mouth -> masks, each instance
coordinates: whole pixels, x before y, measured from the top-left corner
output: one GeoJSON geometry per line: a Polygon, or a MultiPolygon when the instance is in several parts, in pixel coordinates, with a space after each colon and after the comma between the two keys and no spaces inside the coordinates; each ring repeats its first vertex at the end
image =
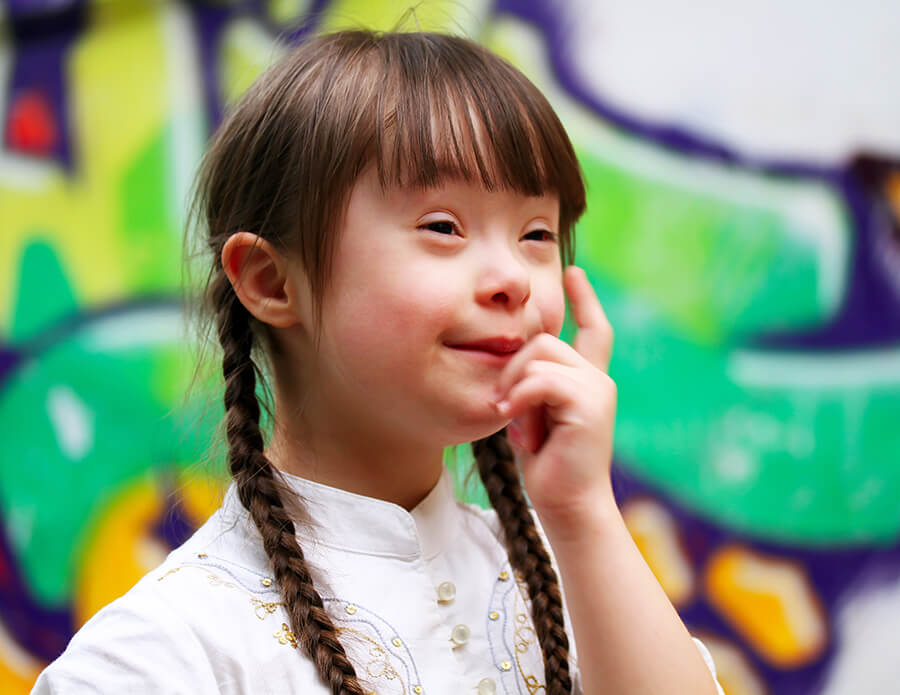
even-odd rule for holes
{"type": "Polygon", "coordinates": [[[470,354],[474,356],[494,362],[501,361],[505,363],[524,345],[524,340],[518,337],[511,337],[498,336],[472,341],[447,344],[449,348],[470,354]]]}

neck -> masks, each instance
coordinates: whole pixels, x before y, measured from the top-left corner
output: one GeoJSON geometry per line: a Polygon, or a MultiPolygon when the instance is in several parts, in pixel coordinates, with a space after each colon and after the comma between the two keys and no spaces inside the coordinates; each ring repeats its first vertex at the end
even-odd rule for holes
{"type": "Polygon", "coordinates": [[[274,422],[291,423],[290,427],[276,425],[271,444],[266,453],[270,461],[280,470],[312,481],[358,494],[395,503],[408,510],[416,506],[438,482],[443,466],[443,448],[411,440],[392,438],[383,432],[367,431],[356,418],[322,420],[317,417],[313,423],[306,414],[285,413],[276,406],[274,422]]]}

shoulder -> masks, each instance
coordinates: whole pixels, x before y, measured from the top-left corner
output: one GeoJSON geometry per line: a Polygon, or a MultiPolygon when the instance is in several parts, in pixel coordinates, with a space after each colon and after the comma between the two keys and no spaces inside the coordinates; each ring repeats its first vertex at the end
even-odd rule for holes
{"type": "Polygon", "coordinates": [[[216,693],[215,680],[197,635],[159,592],[145,590],[141,585],[146,578],[127,594],[104,608],[89,620],[73,638],[64,653],[41,674],[36,683],[33,694],[69,693],[114,693],[121,692],[216,693]]]}
{"type": "Polygon", "coordinates": [[[73,693],[220,693],[222,659],[237,662],[236,651],[242,622],[258,620],[257,611],[274,613],[279,598],[265,578],[265,557],[240,518],[231,518],[222,508],[182,546],[173,551],[161,565],[146,575],[128,592],[99,611],[75,634],[64,653],[39,676],[32,694],[73,693]]]}

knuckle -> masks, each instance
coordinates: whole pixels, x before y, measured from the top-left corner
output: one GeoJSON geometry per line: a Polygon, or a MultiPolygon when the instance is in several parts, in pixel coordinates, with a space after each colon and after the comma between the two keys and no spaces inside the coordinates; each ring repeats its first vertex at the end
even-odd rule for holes
{"type": "Polygon", "coordinates": [[[542,349],[546,349],[551,347],[554,343],[556,339],[550,334],[545,332],[540,334],[535,340],[537,346],[542,349]]]}
{"type": "Polygon", "coordinates": [[[539,363],[535,361],[531,361],[525,366],[524,373],[527,377],[536,376],[541,373],[541,367],[539,363]]]}
{"type": "Polygon", "coordinates": [[[617,385],[615,381],[606,373],[602,373],[602,380],[604,389],[614,398],[617,396],[617,385]]]}

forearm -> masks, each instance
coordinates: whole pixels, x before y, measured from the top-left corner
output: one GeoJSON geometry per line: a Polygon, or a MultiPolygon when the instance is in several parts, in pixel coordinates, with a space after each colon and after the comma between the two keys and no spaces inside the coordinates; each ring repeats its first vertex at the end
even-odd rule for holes
{"type": "Polygon", "coordinates": [[[586,519],[576,525],[562,524],[562,528],[576,530],[554,533],[554,523],[542,520],[557,561],[566,598],[577,648],[579,667],[585,695],[658,695],[662,693],[690,693],[694,695],[716,695],[717,690],[712,677],[691,637],[634,543],[614,502],[593,508],[586,519]]]}

